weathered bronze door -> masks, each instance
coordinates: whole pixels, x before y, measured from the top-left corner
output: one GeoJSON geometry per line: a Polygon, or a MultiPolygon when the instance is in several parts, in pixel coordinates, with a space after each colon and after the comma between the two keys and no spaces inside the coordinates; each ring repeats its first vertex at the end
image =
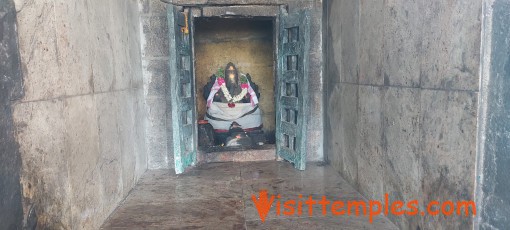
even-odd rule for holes
{"type": "Polygon", "coordinates": [[[166,120],[172,124],[171,130],[173,137],[173,152],[175,164],[175,170],[177,174],[184,172],[186,168],[192,166],[196,163],[197,155],[197,146],[196,142],[197,138],[196,123],[196,113],[194,91],[192,47],[192,32],[190,19],[188,11],[182,11],[180,7],[168,7],[168,18],[170,42],[169,46],[170,50],[169,83],[169,95],[171,103],[171,119],[166,120]]]}
{"type": "Polygon", "coordinates": [[[292,14],[288,14],[282,9],[279,22],[277,78],[276,115],[276,127],[277,153],[280,157],[293,163],[295,167],[300,170],[304,170],[306,163],[306,146],[307,136],[306,132],[307,122],[305,114],[308,108],[308,103],[307,99],[308,91],[308,57],[310,34],[310,20],[308,11],[300,11],[292,14]]]}

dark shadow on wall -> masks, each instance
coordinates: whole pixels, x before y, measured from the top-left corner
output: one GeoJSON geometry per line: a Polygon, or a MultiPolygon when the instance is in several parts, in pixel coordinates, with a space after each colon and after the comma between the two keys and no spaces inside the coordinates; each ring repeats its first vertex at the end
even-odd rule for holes
{"type": "Polygon", "coordinates": [[[20,98],[23,94],[22,87],[22,79],[19,54],[17,41],[16,22],[16,12],[12,0],[2,0],[0,3],[0,228],[5,229],[22,229],[23,213],[21,199],[20,174],[21,162],[19,148],[14,137],[14,129],[11,106],[12,101],[20,98]]]}
{"type": "Polygon", "coordinates": [[[508,229],[510,225],[510,182],[509,178],[510,172],[510,26],[510,0],[489,0],[484,2],[484,14],[482,52],[482,70],[481,101],[486,102],[481,105],[479,123],[479,130],[478,138],[480,143],[478,147],[477,190],[477,199],[478,217],[475,221],[475,229],[508,229]]]}

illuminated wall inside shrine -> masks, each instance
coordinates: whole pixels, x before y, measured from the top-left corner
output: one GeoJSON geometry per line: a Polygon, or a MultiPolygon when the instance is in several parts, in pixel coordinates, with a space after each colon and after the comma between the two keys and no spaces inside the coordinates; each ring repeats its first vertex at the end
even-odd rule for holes
{"type": "Polygon", "coordinates": [[[224,68],[228,62],[233,62],[241,73],[249,73],[254,81],[259,87],[261,98],[259,105],[264,114],[263,119],[264,131],[268,134],[273,133],[275,129],[274,81],[274,65],[273,32],[273,20],[237,19],[200,18],[195,21],[195,74],[196,78],[197,118],[202,120],[206,112],[206,108],[205,101],[203,97],[203,86],[208,82],[211,75],[215,73],[219,67],[224,68]]]}

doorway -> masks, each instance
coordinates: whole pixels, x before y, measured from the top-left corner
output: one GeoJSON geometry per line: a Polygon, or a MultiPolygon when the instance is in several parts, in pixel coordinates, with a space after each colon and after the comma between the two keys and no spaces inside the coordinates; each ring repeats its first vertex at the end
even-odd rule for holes
{"type": "MultiPolygon", "coordinates": [[[[194,53],[195,65],[196,103],[197,117],[199,121],[198,136],[198,150],[206,154],[216,152],[252,150],[259,149],[264,150],[273,149],[273,160],[275,155],[274,151],[276,123],[275,96],[275,53],[274,18],[266,17],[240,18],[199,17],[194,20],[194,53]],[[212,75],[217,75],[218,69],[225,69],[228,63],[233,63],[239,75],[248,75],[251,79],[252,85],[256,92],[258,104],[250,107],[258,106],[261,115],[255,119],[261,119],[261,124],[251,125],[255,127],[243,127],[249,142],[217,140],[228,136],[228,130],[223,130],[217,127],[208,136],[200,121],[212,118],[207,113],[207,97],[211,91],[206,86],[211,83],[212,75]],[[259,132],[251,132],[255,128],[260,128],[259,132]]],[[[264,157],[259,160],[268,159],[264,157]]],[[[256,156],[250,159],[257,159],[256,156]]]]}
{"type": "MultiPolygon", "coordinates": [[[[199,104],[202,99],[200,93],[201,84],[209,78],[210,88],[206,117],[210,119],[210,100],[221,94],[216,94],[220,89],[225,101],[215,101],[221,104],[220,114],[237,106],[236,101],[247,99],[243,97],[230,97],[229,89],[225,89],[224,85],[238,85],[238,78],[240,83],[238,90],[243,89],[244,93],[250,92],[250,96],[246,104],[257,105],[255,109],[241,113],[253,115],[258,113],[267,120],[274,119],[274,124],[271,120],[267,126],[269,136],[273,130],[277,156],[294,164],[295,168],[304,170],[306,161],[308,106],[309,94],[308,89],[310,34],[310,20],[309,11],[302,10],[289,14],[285,7],[269,8],[278,13],[268,19],[251,16],[237,16],[230,11],[213,19],[201,16],[206,11],[191,7],[172,6],[168,9],[170,61],[169,66],[169,98],[171,113],[167,115],[172,124],[173,150],[176,172],[181,173],[197,163],[198,147],[199,139],[197,133],[199,116],[204,113],[205,108],[199,104]],[[230,60],[225,69],[220,68],[234,51],[237,55],[250,57],[245,60],[238,60],[242,71],[249,70],[273,80],[258,83],[265,86],[267,92],[273,89],[273,101],[268,94],[269,100],[260,106],[268,106],[266,117],[258,111],[257,88],[248,73],[237,76],[238,71],[230,60]],[[243,35],[245,40],[253,39],[256,44],[233,38],[246,31],[252,31],[243,35]],[[197,37],[197,28],[202,28],[202,33],[209,31],[209,36],[197,37]],[[220,66],[216,76],[208,77],[220,66]],[[242,43],[250,49],[243,50],[242,43]],[[260,62],[264,67],[255,68],[260,62]],[[259,46],[265,41],[265,49],[259,46]],[[258,56],[264,60],[253,59],[258,56]],[[226,50],[229,52],[221,52],[217,50],[226,50]],[[275,128],[270,131],[272,123],[275,128]],[[274,113],[268,112],[274,108],[274,113]],[[227,40],[230,44],[225,44],[227,40]]],[[[238,126],[237,121],[222,129],[231,131],[238,126]]],[[[227,115],[222,121],[231,121],[227,115]]],[[[254,76],[255,82],[261,76],[254,76]]],[[[240,133],[248,131],[241,129],[240,133]]]]}

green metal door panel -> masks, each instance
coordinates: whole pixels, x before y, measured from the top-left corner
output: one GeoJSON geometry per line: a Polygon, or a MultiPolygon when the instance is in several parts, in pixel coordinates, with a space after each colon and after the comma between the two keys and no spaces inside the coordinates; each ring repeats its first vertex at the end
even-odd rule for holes
{"type": "Polygon", "coordinates": [[[175,164],[175,170],[177,174],[183,173],[188,167],[193,166],[196,162],[197,147],[196,146],[196,115],[194,92],[192,47],[191,34],[192,30],[190,27],[189,12],[184,11],[179,7],[174,6],[168,8],[169,43],[170,51],[169,81],[169,94],[170,100],[173,141],[173,152],[175,164]]]}
{"type": "Polygon", "coordinates": [[[308,109],[308,69],[309,62],[308,57],[310,37],[310,19],[309,12],[306,10],[288,14],[282,9],[279,22],[278,49],[278,55],[277,66],[278,64],[276,107],[277,111],[276,118],[277,125],[276,129],[277,151],[278,155],[282,158],[293,163],[295,167],[300,170],[304,170],[306,165],[306,150],[307,132],[306,134],[307,121],[305,115],[308,109]]]}

